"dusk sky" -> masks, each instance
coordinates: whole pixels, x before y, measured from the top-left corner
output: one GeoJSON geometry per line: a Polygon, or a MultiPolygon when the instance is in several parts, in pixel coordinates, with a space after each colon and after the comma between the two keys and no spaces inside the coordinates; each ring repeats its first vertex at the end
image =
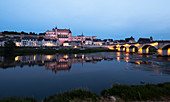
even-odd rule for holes
{"type": "Polygon", "coordinates": [[[0,31],[16,31],[35,32],[37,33],[44,32],[51,29],[56,26],[59,28],[70,28],[74,36],[82,34],[82,31],[85,36],[97,36],[98,38],[105,39],[103,38],[121,39],[132,36],[136,38],[136,41],[140,37],[148,37],[153,36],[153,40],[170,40],[170,0],[0,0],[0,31]]]}

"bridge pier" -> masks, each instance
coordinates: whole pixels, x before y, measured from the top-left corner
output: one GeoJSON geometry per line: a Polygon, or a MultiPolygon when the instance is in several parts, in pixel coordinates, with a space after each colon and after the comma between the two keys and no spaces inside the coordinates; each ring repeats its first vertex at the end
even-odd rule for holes
{"type": "Polygon", "coordinates": [[[126,52],[135,52],[135,47],[133,48],[127,47],[126,50],[126,52]]]}
{"type": "Polygon", "coordinates": [[[158,49],[157,52],[158,55],[166,56],[170,56],[170,48],[166,49],[158,49]]]}
{"type": "Polygon", "coordinates": [[[128,46],[126,49],[126,52],[130,52],[130,48],[128,46]]]}
{"type": "Polygon", "coordinates": [[[135,52],[135,48],[129,48],[129,52],[135,52]]]}
{"type": "Polygon", "coordinates": [[[162,49],[157,49],[157,53],[158,55],[162,55],[162,49]]]}
{"type": "Polygon", "coordinates": [[[120,47],[120,51],[123,52],[125,52],[125,47],[120,47]]]}
{"type": "Polygon", "coordinates": [[[149,48],[145,48],[147,49],[142,49],[142,53],[144,54],[148,54],[149,52],[149,48]]]}
{"type": "Polygon", "coordinates": [[[120,47],[116,48],[118,50],[116,51],[120,51],[120,47]]]}
{"type": "Polygon", "coordinates": [[[139,48],[138,51],[139,55],[140,54],[144,53],[142,52],[142,48],[139,48]]]}
{"type": "Polygon", "coordinates": [[[149,46],[148,48],[144,49],[146,48],[139,48],[138,51],[139,54],[148,54],[149,52],[149,46]]]}

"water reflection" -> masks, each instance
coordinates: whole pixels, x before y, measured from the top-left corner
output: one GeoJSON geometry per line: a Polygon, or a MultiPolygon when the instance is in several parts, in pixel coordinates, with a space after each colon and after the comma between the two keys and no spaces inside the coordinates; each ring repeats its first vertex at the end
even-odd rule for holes
{"type": "Polygon", "coordinates": [[[22,97],[35,97],[40,99],[57,93],[79,88],[83,88],[88,89],[98,94],[104,89],[110,88],[112,85],[117,83],[129,85],[135,85],[151,83],[158,84],[156,83],[170,82],[170,58],[162,57],[158,57],[151,55],[141,55],[122,52],[99,52],[101,53],[77,54],[65,54],[43,55],[14,56],[4,57],[0,56],[0,82],[1,80],[0,88],[0,98],[5,97],[15,96],[22,97]]]}
{"type": "Polygon", "coordinates": [[[64,54],[46,55],[34,55],[20,56],[4,57],[0,56],[0,68],[2,68],[4,69],[19,66],[22,68],[23,67],[26,65],[31,66],[29,67],[36,65],[41,66],[45,66],[46,71],[47,70],[51,70],[56,73],[58,71],[70,71],[71,68],[73,63],[96,63],[103,60],[104,61],[112,61],[125,62],[131,64],[132,64],[130,68],[128,65],[125,69],[126,70],[131,70],[135,69],[139,70],[152,71],[155,73],[160,73],[162,76],[162,73],[170,74],[170,67],[169,69],[170,63],[169,64],[170,58],[160,57],[156,58],[158,57],[151,55],[140,55],[132,53],[132,54],[121,52],[109,52],[105,53],[103,52],[101,53],[82,54],[69,54],[71,55],[64,54]]]}

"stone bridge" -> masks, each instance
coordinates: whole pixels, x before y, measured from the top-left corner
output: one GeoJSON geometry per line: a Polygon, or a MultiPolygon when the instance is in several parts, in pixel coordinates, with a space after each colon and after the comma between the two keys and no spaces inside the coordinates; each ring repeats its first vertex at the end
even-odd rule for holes
{"type": "Polygon", "coordinates": [[[140,54],[148,54],[149,52],[149,48],[152,47],[156,49],[157,50],[157,54],[159,55],[166,56],[166,55],[170,56],[170,41],[152,41],[154,42],[146,43],[128,43],[124,44],[108,45],[103,45],[103,47],[106,47],[112,50],[115,50],[127,52],[136,52],[136,51],[140,54]]]}

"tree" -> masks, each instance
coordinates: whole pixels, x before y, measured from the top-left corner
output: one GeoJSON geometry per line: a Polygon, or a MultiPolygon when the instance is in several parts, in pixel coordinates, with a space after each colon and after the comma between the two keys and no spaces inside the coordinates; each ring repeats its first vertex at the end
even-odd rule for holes
{"type": "Polygon", "coordinates": [[[15,43],[11,40],[7,41],[9,42],[5,42],[4,48],[6,49],[4,49],[6,57],[8,55],[13,55],[14,53],[15,47],[16,47],[15,43]]]}
{"type": "Polygon", "coordinates": [[[32,35],[34,33],[31,32],[28,34],[32,35]]]}

